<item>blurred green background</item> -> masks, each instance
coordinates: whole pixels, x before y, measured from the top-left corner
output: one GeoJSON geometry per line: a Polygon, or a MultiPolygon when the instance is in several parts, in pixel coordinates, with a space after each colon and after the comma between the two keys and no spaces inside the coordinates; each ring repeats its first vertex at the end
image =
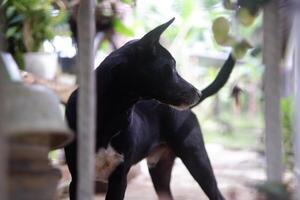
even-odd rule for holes
{"type": "MultiPolygon", "coordinates": [[[[244,6],[249,10],[227,9],[231,7],[230,1],[208,0],[197,1],[191,0],[165,0],[161,1],[153,0],[144,1],[140,0],[104,0],[97,1],[96,16],[96,29],[100,39],[97,44],[96,59],[96,67],[107,54],[127,41],[134,38],[139,38],[148,31],[174,17],[175,21],[172,25],[162,36],[161,43],[172,53],[176,60],[179,73],[197,87],[201,89],[213,81],[218,71],[232,50],[231,46],[222,46],[216,43],[212,29],[213,21],[219,17],[224,17],[228,20],[230,27],[229,33],[238,41],[245,39],[250,43],[252,47],[243,59],[240,59],[231,76],[230,80],[218,94],[210,98],[194,109],[200,121],[204,134],[207,143],[219,143],[231,148],[255,149],[259,151],[263,150],[263,126],[262,79],[264,68],[261,61],[262,29],[262,18],[258,7],[264,0],[247,1],[239,0],[240,7],[244,6]]],[[[22,1],[14,0],[6,0],[1,3],[5,8],[5,15],[7,19],[7,27],[5,35],[8,40],[8,49],[13,54],[21,68],[23,68],[22,54],[32,49],[37,51],[56,52],[61,60],[72,60],[76,54],[76,37],[78,1],[62,0],[44,0],[42,5],[39,0],[22,1]],[[30,25],[35,24],[30,33],[24,36],[24,22],[30,25]],[[32,37],[37,44],[30,44],[32,37]]],[[[286,148],[291,149],[290,139],[291,135],[291,106],[289,98],[282,100],[283,125],[286,148]]],[[[73,73],[77,70],[65,70],[62,65],[62,72],[73,73]]],[[[286,97],[288,92],[283,91],[286,97]]]]}

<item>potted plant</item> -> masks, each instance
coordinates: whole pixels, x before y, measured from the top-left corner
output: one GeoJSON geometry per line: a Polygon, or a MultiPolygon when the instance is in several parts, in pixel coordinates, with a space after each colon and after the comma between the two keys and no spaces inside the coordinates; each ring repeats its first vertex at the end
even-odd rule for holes
{"type": "Polygon", "coordinates": [[[54,36],[54,29],[64,18],[65,14],[64,10],[54,8],[55,0],[7,0],[2,3],[4,4],[7,26],[5,35],[8,41],[8,51],[12,53],[20,66],[33,73],[44,78],[50,79],[54,78],[58,63],[57,60],[57,55],[54,53],[47,53],[42,51],[43,43],[48,40],[49,42],[54,36]]]}

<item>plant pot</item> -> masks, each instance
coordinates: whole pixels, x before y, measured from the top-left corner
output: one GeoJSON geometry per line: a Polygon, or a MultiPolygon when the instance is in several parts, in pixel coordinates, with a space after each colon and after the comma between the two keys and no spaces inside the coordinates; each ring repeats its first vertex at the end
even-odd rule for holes
{"type": "Polygon", "coordinates": [[[24,54],[25,70],[34,74],[42,78],[50,80],[54,78],[56,74],[58,66],[58,59],[57,54],[53,53],[33,52],[28,53],[24,54]]]}

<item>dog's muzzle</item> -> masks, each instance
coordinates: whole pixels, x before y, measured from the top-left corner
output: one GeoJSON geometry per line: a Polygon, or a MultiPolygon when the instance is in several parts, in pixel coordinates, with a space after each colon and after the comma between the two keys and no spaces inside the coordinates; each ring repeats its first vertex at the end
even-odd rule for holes
{"type": "Polygon", "coordinates": [[[202,94],[203,93],[199,90],[196,91],[197,95],[197,99],[194,103],[194,104],[189,107],[192,108],[193,108],[199,104],[201,100],[202,94]]]}
{"type": "Polygon", "coordinates": [[[197,94],[200,99],[201,99],[202,93],[200,90],[197,90],[197,94]]]}

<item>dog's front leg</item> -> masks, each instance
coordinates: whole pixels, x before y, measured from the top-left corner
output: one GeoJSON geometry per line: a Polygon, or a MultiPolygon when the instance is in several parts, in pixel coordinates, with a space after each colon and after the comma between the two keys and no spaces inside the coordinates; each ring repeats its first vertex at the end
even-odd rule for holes
{"type": "Polygon", "coordinates": [[[221,193],[218,187],[217,183],[208,155],[206,151],[202,134],[199,124],[195,115],[191,115],[183,126],[175,133],[169,135],[168,142],[175,152],[175,153],[183,162],[193,177],[198,183],[210,200],[225,200],[221,193]]]}
{"type": "Polygon", "coordinates": [[[209,198],[211,200],[225,200],[221,193],[218,187],[216,179],[205,148],[203,143],[203,139],[201,137],[200,132],[192,132],[185,141],[182,142],[181,146],[177,147],[180,150],[176,153],[181,159],[191,174],[198,183],[209,198]]]}
{"type": "Polygon", "coordinates": [[[127,175],[130,168],[129,164],[123,163],[119,165],[110,176],[109,178],[108,189],[106,196],[106,200],[123,200],[124,198],[125,192],[127,185],[127,175]]]}
{"type": "Polygon", "coordinates": [[[76,200],[77,198],[76,199],[77,189],[76,191],[77,183],[77,143],[78,142],[74,141],[73,142],[65,147],[65,152],[66,162],[68,166],[71,176],[72,179],[70,184],[69,187],[69,192],[70,200],[76,200]]]}

